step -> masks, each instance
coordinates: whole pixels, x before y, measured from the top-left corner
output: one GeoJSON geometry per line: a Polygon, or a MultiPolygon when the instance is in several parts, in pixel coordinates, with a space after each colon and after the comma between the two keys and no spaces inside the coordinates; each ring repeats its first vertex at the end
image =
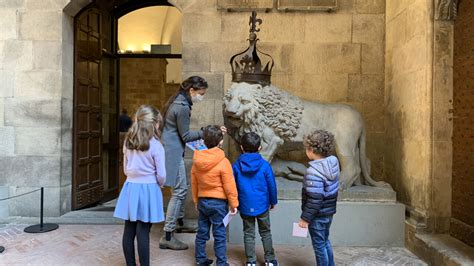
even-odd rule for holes
{"type": "Polygon", "coordinates": [[[447,234],[415,234],[415,236],[418,247],[415,247],[418,256],[423,259],[431,265],[474,265],[474,247],[471,247],[459,240],[447,234]]]}

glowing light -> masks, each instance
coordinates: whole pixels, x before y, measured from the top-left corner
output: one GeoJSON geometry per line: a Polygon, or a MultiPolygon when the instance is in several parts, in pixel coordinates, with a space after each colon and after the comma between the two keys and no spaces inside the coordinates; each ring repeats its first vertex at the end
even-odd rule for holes
{"type": "Polygon", "coordinates": [[[145,51],[150,52],[151,50],[151,45],[149,44],[143,44],[142,48],[143,46],[143,51],[145,51]]]}

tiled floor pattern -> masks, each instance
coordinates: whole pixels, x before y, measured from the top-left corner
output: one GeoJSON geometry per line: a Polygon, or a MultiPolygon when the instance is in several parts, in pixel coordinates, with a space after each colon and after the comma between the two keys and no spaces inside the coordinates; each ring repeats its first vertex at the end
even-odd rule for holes
{"type": "MultiPolygon", "coordinates": [[[[59,229],[51,232],[40,234],[28,234],[23,232],[24,225],[0,225],[0,244],[6,247],[5,253],[0,254],[0,265],[124,265],[124,261],[121,246],[123,225],[60,225],[59,229]]],[[[335,247],[334,251],[337,265],[427,265],[404,248],[353,248],[335,247]]],[[[152,230],[151,241],[151,251],[152,265],[194,265],[194,234],[177,234],[179,238],[190,245],[190,249],[183,251],[162,250],[158,248],[158,242],[161,235],[161,225],[155,225],[152,230]]],[[[275,246],[280,265],[315,265],[313,252],[310,247],[288,246],[275,246]]],[[[232,265],[243,265],[245,261],[243,246],[228,245],[229,263],[232,265]]],[[[258,247],[259,260],[262,261],[262,248],[258,247]]],[[[208,244],[208,253],[212,259],[212,246],[208,244]]]]}

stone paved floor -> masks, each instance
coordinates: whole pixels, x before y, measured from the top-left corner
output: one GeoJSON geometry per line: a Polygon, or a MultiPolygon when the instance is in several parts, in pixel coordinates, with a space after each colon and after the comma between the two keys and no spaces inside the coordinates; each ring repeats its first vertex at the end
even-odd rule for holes
{"type": "MultiPolygon", "coordinates": [[[[24,225],[0,225],[0,244],[6,247],[5,253],[0,254],[0,265],[124,265],[124,261],[121,248],[122,225],[60,225],[58,230],[41,234],[31,234],[23,233],[24,225]]],[[[341,265],[427,265],[404,248],[352,248],[334,247],[336,264],[341,265]]],[[[179,234],[178,237],[190,245],[190,249],[185,251],[179,251],[159,250],[158,241],[161,235],[161,226],[157,225],[152,228],[151,243],[151,251],[152,265],[193,265],[194,234],[179,234]]],[[[294,246],[275,246],[280,265],[315,265],[312,248],[294,246]]],[[[230,265],[243,265],[245,259],[243,246],[229,245],[228,250],[230,265]]],[[[262,248],[257,248],[260,262],[262,259],[262,248]]],[[[208,243],[208,253],[212,259],[212,249],[208,243]]]]}

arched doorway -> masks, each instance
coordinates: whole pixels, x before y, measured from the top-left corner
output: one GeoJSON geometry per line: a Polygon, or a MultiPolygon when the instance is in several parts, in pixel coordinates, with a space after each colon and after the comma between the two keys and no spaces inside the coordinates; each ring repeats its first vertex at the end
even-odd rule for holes
{"type": "Polygon", "coordinates": [[[118,37],[118,23],[120,18],[132,12],[143,8],[160,6],[171,7],[169,3],[163,0],[155,1],[94,1],[82,9],[74,18],[74,59],[73,146],[72,197],[71,206],[73,210],[83,208],[116,197],[119,191],[120,161],[120,147],[118,124],[118,119],[121,102],[120,83],[120,61],[124,59],[181,58],[181,54],[171,54],[128,52],[120,52],[118,37]]]}

